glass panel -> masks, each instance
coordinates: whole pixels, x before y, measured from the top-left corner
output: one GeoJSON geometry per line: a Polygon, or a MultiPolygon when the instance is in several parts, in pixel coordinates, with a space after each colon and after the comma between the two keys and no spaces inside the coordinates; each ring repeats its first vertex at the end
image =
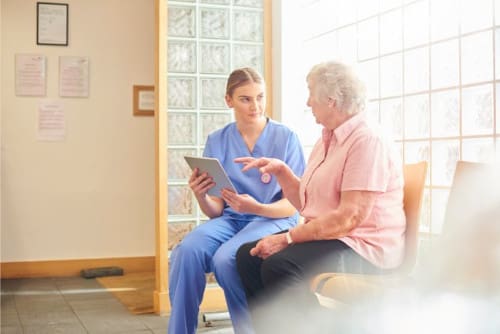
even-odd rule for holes
{"type": "Polygon", "coordinates": [[[373,101],[367,103],[365,108],[367,116],[367,119],[371,122],[380,124],[379,105],[379,101],[373,101]]]}
{"type": "Polygon", "coordinates": [[[484,163],[494,162],[495,158],[495,151],[494,138],[493,137],[489,138],[465,139],[462,142],[462,158],[463,160],[479,162],[486,162],[484,163]]]}
{"type": "Polygon", "coordinates": [[[493,79],[493,61],[492,57],[493,53],[493,48],[492,35],[490,31],[488,31],[464,37],[463,37],[461,46],[462,54],[461,64],[462,68],[462,84],[491,80],[493,79]]]}
{"type": "Polygon", "coordinates": [[[196,144],[196,115],[191,113],[176,113],[168,112],[168,141],[170,145],[192,145],[196,144]]]}
{"type": "Polygon", "coordinates": [[[200,50],[201,60],[201,73],[218,74],[229,73],[230,48],[229,44],[211,43],[200,43],[201,52],[200,50]]]}
{"type": "Polygon", "coordinates": [[[404,65],[405,69],[404,76],[404,86],[405,92],[409,93],[427,90],[429,89],[429,51],[428,47],[424,47],[426,48],[421,48],[412,50],[405,53],[405,60],[404,65]]]}
{"type": "Polygon", "coordinates": [[[171,108],[190,109],[194,109],[196,104],[195,97],[196,99],[196,79],[184,77],[185,78],[169,76],[168,81],[168,107],[171,108]]]}
{"type": "Polygon", "coordinates": [[[467,0],[465,1],[461,1],[461,11],[463,15],[461,17],[461,33],[463,34],[469,32],[491,27],[492,23],[493,15],[492,16],[493,9],[492,4],[492,0],[475,0],[473,1],[467,0]]]}
{"type": "Polygon", "coordinates": [[[355,2],[351,0],[340,0],[342,1],[337,1],[337,6],[336,4],[338,19],[338,23],[341,27],[345,25],[350,24],[356,21],[357,12],[355,2]]]}
{"type": "Polygon", "coordinates": [[[214,131],[223,127],[231,122],[231,113],[217,113],[209,114],[203,113],[205,114],[200,114],[200,119],[201,125],[200,142],[205,142],[209,134],[214,131]]]}
{"type": "MultiPolygon", "coordinates": [[[[495,60],[496,64],[500,64],[500,28],[497,28],[495,31],[495,60]]],[[[495,68],[495,78],[498,79],[500,78],[500,66],[497,65],[495,68]]],[[[500,24],[500,22],[497,23],[500,24]]]]}
{"type": "Polygon", "coordinates": [[[193,216],[194,212],[193,199],[191,189],[187,186],[169,185],[168,190],[168,215],[187,216],[193,216]]]}
{"type": "Polygon", "coordinates": [[[184,158],[185,154],[186,155],[196,156],[196,149],[174,149],[170,148],[168,151],[168,181],[178,181],[190,179],[189,178],[191,174],[191,170],[187,164],[184,158]]]}
{"type": "Polygon", "coordinates": [[[441,1],[430,0],[431,24],[431,40],[434,41],[456,36],[459,34],[459,7],[456,0],[439,0],[441,1]]]}
{"type": "Polygon", "coordinates": [[[500,134],[500,85],[498,84],[496,84],[496,133],[499,134],[500,134]]]}
{"type": "Polygon", "coordinates": [[[215,4],[228,5],[230,2],[230,0],[199,0],[200,3],[215,4]]]}
{"type": "Polygon", "coordinates": [[[430,161],[430,148],[429,141],[427,140],[425,141],[419,141],[405,142],[405,160],[404,158],[405,163],[415,163],[421,161],[430,161]]]}
{"type": "Polygon", "coordinates": [[[233,28],[234,34],[233,39],[241,41],[252,41],[257,42],[263,40],[263,18],[262,12],[238,11],[234,11],[233,24],[233,28]]]}
{"type": "Polygon", "coordinates": [[[488,85],[477,86],[475,87],[463,88],[462,93],[462,133],[466,135],[493,134],[493,96],[492,85],[488,84],[488,85]]]}
{"type": "Polygon", "coordinates": [[[431,232],[436,234],[440,234],[442,230],[447,202],[449,194],[449,190],[441,189],[432,189],[432,221],[431,232]]]}
{"type": "Polygon", "coordinates": [[[378,56],[378,16],[370,19],[363,21],[358,24],[358,59],[361,60],[378,56]]]}
{"type": "Polygon", "coordinates": [[[380,103],[380,110],[381,124],[385,131],[392,136],[394,140],[398,140],[402,139],[402,129],[403,125],[402,114],[402,105],[401,98],[397,98],[395,99],[382,100],[380,103]]]}
{"type": "Polygon", "coordinates": [[[405,48],[411,47],[428,43],[429,33],[429,8],[428,1],[420,1],[409,5],[405,7],[404,14],[404,44],[405,48]]]}
{"type": "Polygon", "coordinates": [[[251,45],[247,45],[235,44],[233,47],[233,64],[234,68],[238,68],[245,67],[249,66],[254,68],[263,74],[263,50],[262,46],[251,45]]]}
{"type": "Polygon", "coordinates": [[[405,138],[429,138],[430,134],[430,123],[429,102],[429,98],[428,94],[409,96],[405,98],[404,112],[405,132],[405,138]]]}
{"type": "Polygon", "coordinates": [[[495,0],[494,4],[495,10],[495,24],[498,25],[500,24],[500,0],[495,0]]]}
{"type": "Polygon", "coordinates": [[[396,96],[401,95],[402,91],[402,55],[401,53],[393,55],[388,56],[380,58],[380,75],[381,79],[380,90],[381,97],[396,96]]]}
{"type": "Polygon", "coordinates": [[[201,107],[204,109],[226,109],[227,107],[224,100],[226,85],[226,79],[213,78],[205,78],[201,80],[201,107]]]}
{"type": "MultiPolygon", "coordinates": [[[[430,161],[430,145],[429,141],[417,141],[415,142],[405,142],[404,149],[405,154],[404,159],[405,163],[414,163],[422,161],[430,161]]],[[[430,184],[430,173],[428,169],[426,180],[426,184],[430,184]]]]}
{"type": "Polygon", "coordinates": [[[173,72],[183,72],[192,73],[196,71],[196,42],[176,41],[169,41],[168,46],[168,71],[173,72]]]}
{"type": "Polygon", "coordinates": [[[368,99],[379,98],[379,62],[378,58],[376,59],[363,62],[358,64],[358,73],[361,79],[365,84],[367,91],[367,95],[368,99]]]}
{"type": "Polygon", "coordinates": [[[337,59],[346,63],[353,63],[357,58],[357,49],[356,36],[357,34],[356,29],[356,25],[351,25],[344,28],[338,30],[337,36],[338,38],[338,52],[336,58],[337,59]]]}
{"type": "Polygon", "coordinates": [[[195,25],[195,7],[188,7],[168,6],[168,35],[171,37],[194,37],[196,32],[195,25]]]}
{"type": "Polygon", "coordinates": [[[205,38],[225,39],[229,38],[229,9],[201,8],[200,8],[201,23],[200,32],[200,37],[205,38]]]}
{"type": "Polygon", "coordinates": [[[431,80],[433,89],[458,85],[459,81],[459,57],[458,40],[453,40],[432,45],[431,50],[431,80]]]}
{"type": "Polygon", "coordinates": [[[419,232],[429,233],[431,230],[431,223],[430,212],[431,202],[430,193],[429,189],[424,189],[424,193],[420,216],[419,232]]]}
{"type": "Polygon", "coordinates": [[[431,103],[432,131],[432,137],[440,137],[459,136],[459,94],[458,90],[452,90],[450,91],[445,91],[432,93],[431,97],[432,105],[431,103]]]}
{"type": "Polygon", "coordinates": [[[401,6],[401,0],[380,0],[380,11],[382,12],[391,9],[401,6]]]}
{"type": "Polygon", "coordinates": [[[359,20],[377,14],[379,9],[379,0],[358,0],[358,5],[357,7],[358,13],[357,15],[359,20]]]}
{"type": "Polygon", "coordinates": [[[191,221],[187,222],[178,222],[174,223],[169,221],[168,228],[168,250],[170,251],[174,249],[182,240],[186,235],[196,227],[196,222],[191,221]]]}
{"type": "Polygon", "coordinates": [[[233,0],[233,4],[236,6],[255,7],[260,8],[264,7],[263,6],[262,0],[233,0]]]}
{"type": "Polygon", "coordinates": [[[386,54],[392,52],[402,50],[402,10],[400,9],[381,15],[380,18],[380,54],[386,54]]]}
{"type": "Polygon", "coordinates": [[[431,163],[432,175],[432,184],[440,186],[450,186],[454,173],[456,162],[459,158],[459,140],[446,140],[444,141],[434,141],[432,144],[432,159],[431,163]]]}

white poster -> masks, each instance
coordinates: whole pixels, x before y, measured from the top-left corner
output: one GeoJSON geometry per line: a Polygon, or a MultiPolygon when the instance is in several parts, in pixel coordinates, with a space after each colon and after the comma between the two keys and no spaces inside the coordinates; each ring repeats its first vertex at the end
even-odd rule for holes
{"type": "Polygon", "coordinates": [[[37,137],[39,141],[60,141],[65,139],[66,131],[65,120],[65,116],[63,106],[60,101],[50,100],[44,100],[39,103],[38,114],[38,122],[37,127],[38,131],[38,135],[37,137]]]}
{"type": "Polygon", "coordinates": [[[88,57],[66,56],[59,56],[59,96],[64,97],[88,97],[89,93],[89,61],[88,57]]]}
{"type": "Polygon", "coordinates": [[[30,54],[16,54],[15,59],[15,91],[17,96],[46,96],[46,57],[42,55],[30,54]]]}

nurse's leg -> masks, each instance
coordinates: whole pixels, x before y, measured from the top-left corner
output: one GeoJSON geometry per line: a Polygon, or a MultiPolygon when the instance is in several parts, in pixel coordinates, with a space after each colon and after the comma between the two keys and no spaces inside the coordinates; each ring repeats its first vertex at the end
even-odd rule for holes
{"type": "Polygon", "coordinates": [[[214,273],[219,284],[224,290],[226,301],[227,302],[233,325],[236,334],[245,333],[253,333],[250,324],[250,319],[244,290],[236,268],[236,253],[238,249],[242,244],[259,239],[263,237],[280,231],[291,224],[290,219],[274,220],[260,220],[247,223],[238,222],[241,224],[247,224],[235,236],[219,247],[213,257],[214,267],[214,273]]]}
{"type": "Polygon", "coordinates": [[[197,327],[199,307],[202,299],[206,284],[206,280],[205,273],[212,271],[212,259],[213,255],[219,247],[236,233],[237,229],[232,222],[224,217],[218,217],[200,225],[186,236],[173,250],[170,258],[169,289],[170,302],[172,307],[170,316],[168,333],[172,334],[195,333],[197,327]]]}

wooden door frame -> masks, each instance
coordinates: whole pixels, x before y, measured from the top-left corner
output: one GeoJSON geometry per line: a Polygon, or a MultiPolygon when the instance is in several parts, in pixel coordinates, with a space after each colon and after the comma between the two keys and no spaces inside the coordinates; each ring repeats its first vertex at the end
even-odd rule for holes
{"type": "MultiPolygon", "coordinates": [[[[167,188],[168,176],[167,149],[168,145],[167,106],[167,71],[168,4],[166,0],[155,0],[155,136],[155,256],[155,280],[154,303],[155,313],[165,315],[170,314],[170,305],[168,295],[168,198],[167,188]]],[[[266,82],[267,96],[267,114],[272,117],[272,108],[273,104],[272,89],[272,0],[264,0],[264,77],[266,82]]],[[[226,309],[225,299],[222,290],[218,288],[207,288],[200,309],[205,311],[226,309]]]]}

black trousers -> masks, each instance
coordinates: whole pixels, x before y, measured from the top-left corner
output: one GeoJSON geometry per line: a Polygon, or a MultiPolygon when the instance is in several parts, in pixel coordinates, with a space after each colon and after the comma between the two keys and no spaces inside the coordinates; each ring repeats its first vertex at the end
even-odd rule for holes
{"type": "Polygon", "coordinates": [[[384,272],[360,256],[340,240],[323,240],[290,245],[286,248],[264,260],[250,255],[249,251],[256,245],[257,241],[242,245],[237,253],[237,268],[244,287],[254,327],[257,333],[331,333],[332,318],[331,314],[324,314],[328,311],[320,307],[313,293],[309,292],[309,280],[317,274],[324,272],[339,272],[369,274],[380,274],[384,272]],[[315,321],[319,328],[310,328],[315,321]]]}

